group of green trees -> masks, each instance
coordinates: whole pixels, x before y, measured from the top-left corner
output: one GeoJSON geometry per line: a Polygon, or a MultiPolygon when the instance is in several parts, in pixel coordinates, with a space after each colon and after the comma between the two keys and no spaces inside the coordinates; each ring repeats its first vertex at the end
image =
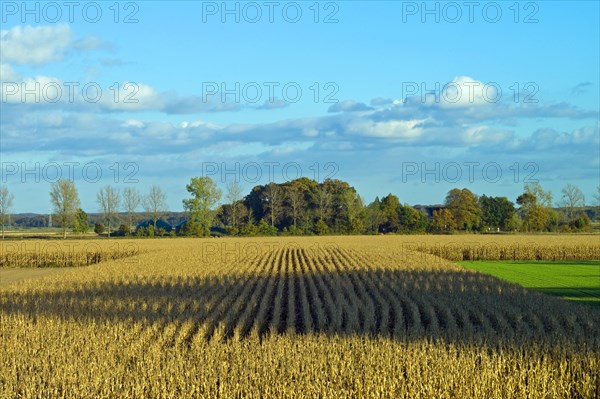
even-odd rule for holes
{"type": "MultiPolygon", "coordinates": [[[[506,197],[477,196],[467,189],[453,189],[448,192],[445,200],[444,207],[434,211],[428,228],[430,232],[477,231],[564,232],[591,231],[591,222],[585,210],[585,198],[580,189],[570,184],[561,190],[562,195],[557,208],[552,208],[552,192],[543,190],[539,183],[527,183],[524,187],[524,192],[515,200],[518,207],[506,197]]],[[[597,200],[600,204],[600,194],[597,200]]]]}
{"type": "Polygon", "coordinates": [[[402,204],[397,196],[389,194],[366,205],[353,186],[341,180],[327,179],[321,183],[307,178],[301,178],[280,184],[272,183],[254,186],[248,195],[242,196],[242,188],[236,181],[227,184],[226,203],[213,210],[223,194],[209,177],[192,178],[187,188],[192,198],[184,200],[184,207],[189,214],[185,228],[177,232],[183,235],[207,235],[211,226],[219,224],[231,235],[274,235],[278,234],[299,235],[403,233],[449,233],[455,231],[518,231],[529,232],[552,231],[591,231],[591,221],[584,211],[585,199],[580,189],[570,184],[563,188],[558,210],[552,207],[552,193],[543,190],[539,183],[525,184],[523,194],[517,198],[517,206],[506,197],[477,196],[468,189],[453,189],[448,192],[443,206],[439,206],[430,215],[407,204],[402,204]]]}
{"type": "Polygon", "coordinates": [[[307,178],[302,178],[280,184],[274,183],[256,186],[242,199],[240,185],[234,182],[227,185],[227,198],[229,202],[219,207],[216,212],[217,220],[232,234],[252,235],[259,234],[263,235],[276,234],[280,232],[296,235],[307,234],[326,234],[331,233],[348,234],[361,232],[365,229],[364,204],[354,187],[343,181],[328,179],[321,183],[307,178]]]}
{"type": "MultiPolygon", "coordinates": [[[[210,177],[192,177],[186,188],[190,197],[182,200],[187,218],[169,234],[188,236],[208,236],[215,225],[223,228],[229,235],[296,235],[418,233],[450,233],[456,231],[513,231],[530,232],[553,231],[591,231],[591,221],[584,210],[585,198],[580,189],[570,184],[562,189],[558,208],[552,207],[553,196],[538,183],[525,184],[523,193],[516,198],[516,204],[505,197],[478,196],[466,188],[449,190],[442,206],[429,207],[432,213],[401,203],[397,195],[389,194],[366,205],[353,186],[341,180],[327,179],[321,183],[304,177],[283,183],[271,183],[256,186],[244,197],[242,185],[237,182],[227,184],[224,204],[218,206],[223,194],[210,177]]],[[[136,234],[143,236],[163,235],[168,232],[157,224],[167,211],[166,194],[155,184],[144,197],[135,188],[127,187],[122,192],[111,186],[104,186],[97,194],[97,203],[102,215],[102,223],[96,223],[94,230],[98,235],[106,231],[108,236],[115,232],[122,235],[136,234]],[[136,229],[133,222],[141,205],[152,222],[136,229]]],[[[63,230],[64,238],[69,228],[78,233],[86,233],[90,228],[87,214],[82,210],[74,182],[60,179],[51,186],[50,198],[55,216],[63,230]]],[[[5,185],[0,191],[0,213],[3,238],[4,229],[14,198],[5,185]]],[[[600,205],[600,193],[597,199],[600,205]]]]}
{"type": "Polygon", "coordinates": [[[477,196],[468,189],[453,189],[448,192],[443,205],[435,208],[431,215],[420,209],[401,203],[397,195],[389,194],[366,205],[353,187],[346,182],[338,180],[326,180],[321,183],[305,178],[280,184],[272,183],[262,186],[255,186],[247,196],[220,206],[216,211],[218,221],[232,234],[248,235],[259,234],[288,234],[293,235],[322,234],[433,233],[448,233],[456,231],[517,231],[528,232],[551,231],[582,231],[591,230],[591,222],[583,209],[585,202],[582,192],[575,186],[569,185],[564,188],[558,210],[552,207],[552,194],[543,190],[539,183],[526,184],[522,195],[517,198],[517,206],[506,197],[477,196]]]}

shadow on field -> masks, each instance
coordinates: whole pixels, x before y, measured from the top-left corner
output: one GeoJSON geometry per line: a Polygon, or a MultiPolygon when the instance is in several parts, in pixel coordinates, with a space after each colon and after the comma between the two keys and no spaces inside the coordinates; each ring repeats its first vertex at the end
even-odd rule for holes
{"type": "Polygon", "coordinates": [[[345,270],[307,272],[296,274],[282,272],[274,276],[266,274],[176,278],[157,277],[155,281],[140,283],[99,282],[75,284],[62,291],[38,289],[23,293],[7,290],[0,292],[0,307],[3,318],[13,315],[24,315],[34,318],[44,315],[81,321],[137,321],[147,324],[176,322],[178,326],[190,320],[194,326],[182,340],[189,342],[199,334],[207,340],[217,336],[223,339],[270,334],[304,334],[385,336],[400,340],[428,338],[445,340],[449,342],[485,342],[489,344],[564,343],[584,344],[597,348],[600,343],[600,309],[572,303],[525,289],[484,274],[463,271],[345,270]]]}
{"type": "Polygon", "coordinates": [[[576,299],[578,303],[582,303],[600,308],[600,281],[599,286],[579,287],[546,287],[536,288],[534,289],[543,293],[555,296],[576,299]]]}
{"type": "MultiPolygon", "coordinates": [[[[526,264],[544,265],[551,266],[558,266],[558,267],[571,264],[572,265],[581,265],[600,266],[600,260],[561,260],[555,261],[537,260],[531,261],[533,260],[525,260],[507,261],[501,260],[502,263],[519,265],[526,264]]],[[[596,278],[600,275],[596,274],[596,278]]]]}

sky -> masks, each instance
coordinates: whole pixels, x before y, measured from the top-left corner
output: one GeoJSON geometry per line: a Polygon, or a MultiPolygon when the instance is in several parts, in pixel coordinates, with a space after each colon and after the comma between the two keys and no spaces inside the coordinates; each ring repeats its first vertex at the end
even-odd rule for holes
{"type": "Polygon", "coordinates": [[[600,9],[597,1],[451,2],[357,1],[236,1],[40,2],[0,1],[0,125],[1,181],[15,196],[13,212],[50,213],[49,187],[60,178],[74,179],[85,212],[98,212],[97,192],[106,185],[137,188],[144,195],[154,184],[166,191],[169,209],[180,212],[190,177],[209,176],[225,191],[226,184],[237,179],[247,194],[255,185],[306,177],[320,181],[328,177],[350,182],[367,202],[392,192],[407,204],[440,204],[450,188],[467,188],[479,195],[507,196],[513,203],[527,182],[537,182],[554,194],[554,202],[560,201],[562,187],[575,183],[585,194],[587,204],[594,204],[600,182],[600,9]]]}

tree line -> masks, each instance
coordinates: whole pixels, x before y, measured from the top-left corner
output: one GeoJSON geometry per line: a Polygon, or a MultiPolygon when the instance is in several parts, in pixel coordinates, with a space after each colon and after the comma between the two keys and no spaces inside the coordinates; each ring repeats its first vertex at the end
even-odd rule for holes
{"type": "MultiPolygon", "coordinates": [[[[161,226],[160,222],[167,209],[167,193],[154,184],[144,196],[136,188],[128,187],[121,192],[118,188],[108,185],[100,189],[96,198],[103,222],[94,226],[95,233],[147,236],[170,235],[193,236],[208,236],[215,227],[221,227],[226,234],[247,236],[262,235],[297,235],[419,233],[490,232],[591,231],[591,222],[584,208],[585,198],[579,187],[569,184],[562,189],[558,209],[552,206],[553,197],[551,191],[545,191],[539,183],[527,183],[514,204],[507,197],[479,196],[467,189],[452,189],[447,193],[443,205],[436,207],[431,214],[404,203],[392,193],[366,204],[353,186],[343,180],[327,179],[320,183],[304,177],[283,183],[271,183],[256,186],[244,197],[241,183],[231,182],[226,185],[225,202],[219,206],[224,194],[210,177],[192,177],[186,187],[189,197],[182,200],[186,215],[185,220],[174,228],[161,226]],[[151,222],[138,226],[138,211],[142,206],[151,222]]],[[[83,234],[90,230],[87,214],[82,210],[75,182],[68,180],[60,180],[52,184],[50,198],[55,219],[61,227],[65,239],[69,230],[83,234]]],[[[0,213],[3,237],[14,198],[5,185],[0,191],[0,213]]],[[[596,198],[600,205],[600,186],[596,198]]]]}

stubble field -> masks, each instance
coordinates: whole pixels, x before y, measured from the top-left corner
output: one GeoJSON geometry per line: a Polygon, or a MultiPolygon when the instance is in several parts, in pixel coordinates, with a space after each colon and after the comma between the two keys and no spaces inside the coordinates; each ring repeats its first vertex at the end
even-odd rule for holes
{"type": "Polygon", "coordinates": [[[467,397],[592,398],[600,394],[600,310],[555,298],[464,268],[432,254],[428,248],[455,248],[448,254],[467,253],[512,253],[514,257],[528,256],[530,248],[552,246],[560,258],[594,257],[600,253],[597,236],[547,237],[525,236],[489,241],[487,237],[385,237],[372,237],[122,240],[101,242],[92,250],[87,243],[72,241],[69,249],[43,244],[28,252],[14,243],[3,249],[4,265],[14,267],[25,261],[42,266],[77,266],[41,278],[20,280],[0,287],[0,397],[71,397],[75,398],[122,397],[186,398],[318,397],[445,398],[467,397]]]}

